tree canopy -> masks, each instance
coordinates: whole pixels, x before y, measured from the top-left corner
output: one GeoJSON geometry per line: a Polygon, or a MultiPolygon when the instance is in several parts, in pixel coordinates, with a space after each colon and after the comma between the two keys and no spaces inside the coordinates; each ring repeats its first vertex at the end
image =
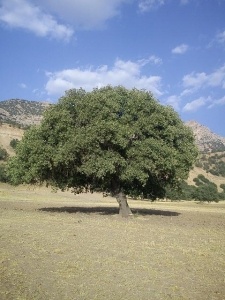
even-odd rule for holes
{"type": "Polygon", "coordinates": [[[161,105],[150,92],[134,89],[128,90],[121,86],[115,87],[108,86],[100,89],[95,89],[91,92],[86,92],[82,89],[75,89],[67,91],[64,97],[60,98],[57,104],[47,110],[40,126],[29,129],[16,149],[16,156],[11,159],[8,166],[8,173],[13,184],[25,183],[46,183],[61,189],[72,188],[76,194],[83,191],[99,191],[109,193],[116,197],[120,206],[120,212],[126,217],[130,212],[125,195],[139,196],[152,199],[163,197],[167,186],[177,185],[181,180],[186,179],[197,156],[197,150],[195,146],[193,133],[182,121],[178,115],[171,107],[161,105]]]}

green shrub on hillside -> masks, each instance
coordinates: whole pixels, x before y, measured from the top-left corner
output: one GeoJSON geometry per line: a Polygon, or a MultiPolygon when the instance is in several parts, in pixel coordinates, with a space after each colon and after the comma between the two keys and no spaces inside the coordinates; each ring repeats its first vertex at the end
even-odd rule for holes
{"type": "Polygon", "coordinates": [[[200,156],[198,159],[198,160],[195,165],[197,166],[195,167],[200,167],[204,169],[207,172],[211,173],[212,175],[225,177],[225,163],[224,159],[225,157],[225,153],[223,152],[220,154],[216,153],[212,153],[208,155],[205,154],[200,156]]]}
{"type": "Polygon", "coordinates": [[[223,161],[221,161],[218,165],[217,167],[218,169],[219,174],[224,177],[225,177],[225,162],[223,161]]]}
{"type": "Polygon", "coordinates": [[[209,184],[210,182],[211,181],[207,179],[203,174],[199,174],[198,177],[198,178],[203,184],[206,183],[204,184],[209,184]]]}
{"type": "Polygon", "coordinates": [[[222,188],[225,193],[225,184],[220,184],[220,188],[222,188]]]}
{"type": "Polygon", "coordinates": [[[220,193],[218,193],[217,185],[216,184],[212,182],[203,175],[199,173],[198,177],[193,179],[197,186],[193,192],[192,195],[193,199],[200,201],[206,201],[210,202],[213,201],[218,202],[221,198],[222,194],[221,196],[220,193]]]}
{"type": "Polygon", "coordinates": [[[0,147],[0,160],[3,161],[7,160],[8,156],[9,156],[7,152],[4,148],[0,147]]]}
{"type": "Polygon", "coordinates": [[[203,168],[203,164],[199,161],[197,161],[195,165],[196,167],[203,168]]]}
{"type": "Polygon", "coordinates": [[[194,178],[193,180],[196,186],[198,186],[202,185],[202,183],[198,178],[194,178]]]}
{"type": "Polygon", "coordinates": [[[221,200],[225,200],[225,192],[221,192],[220,194],[219,192],[219,199],[221,200]]]}
{"type": "Polygon", "coordinates": [[[4,164],[0,164],[0,182],[7,182],[8,180],[8,178],[6,172],[6,166],[4,164]]]}
{"type": "Polygon", "coordinates": [[[13,139],[10,141],[10,145],[14,150],[19,142],[19,140],[17,139],[13,139]]]}

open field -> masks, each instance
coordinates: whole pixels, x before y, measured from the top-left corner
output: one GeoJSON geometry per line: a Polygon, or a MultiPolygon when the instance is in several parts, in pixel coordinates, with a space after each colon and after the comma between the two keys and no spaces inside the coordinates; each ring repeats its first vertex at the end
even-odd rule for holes
{"type": "Polygon", "coordinates": [[[47,300],[118,300],[156,300],[160,299],[195,300],[208,300],[225,299],[225,202],[199,205],[193,202],[158,202],[154,203],[129,200],[129,203],[134,212],[134,216],[127,219],[120,218],[117,214],[118,210],[115,200],[109,197],[105,198],[97,194],[74,195],[68,192],[53,193],[50,189],[43,188],[29,189],[23,186],[15,188],[1,183],[0,188],[0,265],[0,300],[30,300],[34,299],[47,300]]]}

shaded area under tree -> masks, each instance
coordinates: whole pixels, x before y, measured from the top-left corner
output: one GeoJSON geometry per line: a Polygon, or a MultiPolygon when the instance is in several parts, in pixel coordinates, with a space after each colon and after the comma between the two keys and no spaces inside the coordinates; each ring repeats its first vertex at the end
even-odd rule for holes
{"type": "MultiPolygon", "coordinates": [[[[69,207],[66,206],[62,207],[47,207],[38,209],[39,211],[55,213],[79,213],[92,214],[109,215],[113,215],[118,214],[118,208],[114,207],[101,206],[87,207],[75,206],[69,207]]],[[[132,208],[132,212],[135,216],[135,214],[144,216],[149,215],[155,215],[172,217],[173,216],[178,216],[181,214],[180,213],[172,211],[162,210],[153,209],[139,208],[132,208]]]]}

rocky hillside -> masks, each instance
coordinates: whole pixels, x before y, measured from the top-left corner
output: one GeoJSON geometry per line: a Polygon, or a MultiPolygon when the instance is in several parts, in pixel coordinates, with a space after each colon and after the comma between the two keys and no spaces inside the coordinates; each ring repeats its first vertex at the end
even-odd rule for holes
{"type": "Polygon", "coordinates": [[[225,151],[225,138],[218,135],[214,133],[208,128],[200,124],[195,121],[190,121],[185,124],[188,126],[193,130],[195,136],[196,142],[197,145],[200,151],[205,153],[212,152],[218,152],[225,151]]]}
{"type": "Polygon", "coordinates": [[[42,118],[43,113],[50,105],[49,103],[43,102],[32,101],[17,99],[12,99],[4,101],[0,101],[0,120],[2,123],[6,123],[15,125],[19,125],[22,127],[27,127],[27,126],[39,124],[42,118]]]}

